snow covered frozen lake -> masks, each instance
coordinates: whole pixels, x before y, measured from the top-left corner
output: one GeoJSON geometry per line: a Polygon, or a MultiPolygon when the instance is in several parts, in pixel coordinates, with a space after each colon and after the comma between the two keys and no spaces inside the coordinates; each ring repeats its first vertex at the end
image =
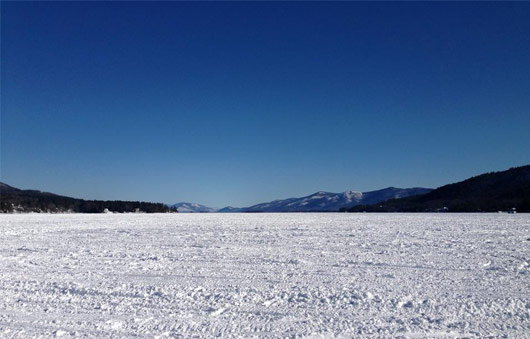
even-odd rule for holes
{"type": "Polygon", "coordinates": [[[0,215],[0,338],[19,338],[61,336],[92,337],[258,337],[491,337],[530,338],[530,214],[329,214],[212,214],[0,215]]]}

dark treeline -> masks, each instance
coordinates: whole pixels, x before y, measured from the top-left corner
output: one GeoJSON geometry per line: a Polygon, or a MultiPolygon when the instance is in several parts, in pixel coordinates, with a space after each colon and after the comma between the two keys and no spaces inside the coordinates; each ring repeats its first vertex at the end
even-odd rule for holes
{"type": "Polygon", "coordinates": [[[464,181],[443,186],[426,194],[399,199],[393,199],[371,205],[359,205],[347,210],[353,212],[433,212],[439,211],[456,212],[484,212],[511,211],[514,207],[517,212],[530,212],[530,165],[497,172],[493,172],[473,177],[464,181]]]}
{"type": "Polygon", "coordinates": [[[171,208],[164,204],[160,203],[156,203],[133,201],[114,201],[86,200],[57,195],[49,193],[32,190],[22,190],[0,183],[0,212],[7,213],[16,211],[25,212],[46,212],[57,213],[62,212],[85,213],[101,213],[107,210],[111,212],[118,212],[122,213],[127,212],[162,213],[169,212],[177,212],[175,208],[171,208]]]}

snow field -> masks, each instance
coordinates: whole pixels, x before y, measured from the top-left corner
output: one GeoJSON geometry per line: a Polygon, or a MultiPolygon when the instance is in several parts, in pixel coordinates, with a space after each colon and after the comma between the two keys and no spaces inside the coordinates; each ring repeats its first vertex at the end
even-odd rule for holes
{"type": "Polygon", "coordinates": [[[0,338],[62,337],[317,337],[478,337],[530,338],[530,215],[484,214],[212,214],[0,215],[0,338]]]}

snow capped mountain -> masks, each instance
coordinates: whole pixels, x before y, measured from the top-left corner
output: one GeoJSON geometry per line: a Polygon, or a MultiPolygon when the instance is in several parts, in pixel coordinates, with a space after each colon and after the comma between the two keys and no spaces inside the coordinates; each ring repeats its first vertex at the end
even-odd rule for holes
{"type": "Polygon", "coordinates": [[[263,203],[244,208],[225,207],[217,212],[313,212],[336,211],[343,207],[347,208],[362,204],[372,204],[394,198],[401,198],[413,195],[429,193],[432,189],[422,188],[414,188],[404,189],[392,187],[369,192],[347,191],[339,193],[335,193],[320,191],[305,197],[270,201],[272,202],[263,203]]]}
{"type": "Polygon", "coordinates": [[[360,192],[350,191],[339,193],[333,193],[320,191],[310,195],[299,198],[293,198],[282,200],[276,200],[271,202],[259,204],[243,209],[248,212],[296,212],[319,211],[338,211],[340,207],[347,206],[352,206],[358,203],[362,199],[363,193],[360,192]]]}
{"type": "Polygon", "coordinates": [[[216,211],[218,212],[223,213],[234,213],[243,212],[243,210],[245,209],[236,207],[229,206],[222,208],[216,211]]]}
{"type": "Polygon", "coordinates": [[[171,205],[170,207],[176,207],[179,213],[204,213],[215,212],[216,210],[212,208],[199,204],[195,203],[182,202],[171,205]]]}

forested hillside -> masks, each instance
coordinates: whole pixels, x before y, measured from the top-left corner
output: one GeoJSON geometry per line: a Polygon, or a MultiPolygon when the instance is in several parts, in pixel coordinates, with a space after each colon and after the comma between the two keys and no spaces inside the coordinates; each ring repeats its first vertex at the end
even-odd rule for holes
{"type": "Polygon", "coordinates": [[[430,212],[437,211],[460,212],[485,212],[508,211],[514,208],[519,212],[530,212],[530,165],[512,168],[505,171],[487,173],[470,178],[464,181],[443,186],[426,194],[398,199],[393,199],[370,205],[361,205],[352,207],[347,211],[354,212],[430,212]]]}
{"type": "Polygon", "coordinates": [[[62,212],[85,213],[101,213],[107,210],[111,212],[138,212],[153,213],[176,212],[176,209],[161,203],[155,203],[135,201],[114,201],[86,200],[73,198],[35,190],[21,190],[0,182],[0,212],[6,213],[13,212],[48,212],[55,213],[62,212]]]}

